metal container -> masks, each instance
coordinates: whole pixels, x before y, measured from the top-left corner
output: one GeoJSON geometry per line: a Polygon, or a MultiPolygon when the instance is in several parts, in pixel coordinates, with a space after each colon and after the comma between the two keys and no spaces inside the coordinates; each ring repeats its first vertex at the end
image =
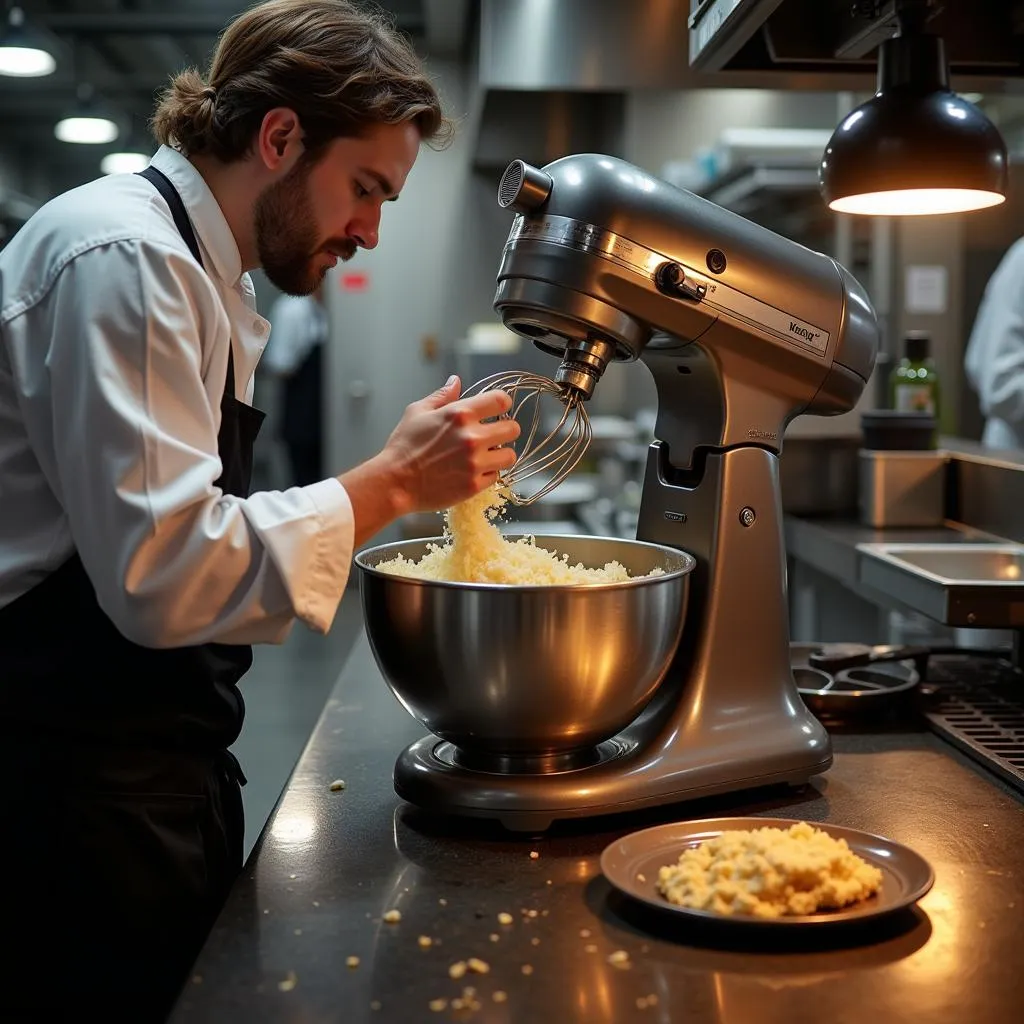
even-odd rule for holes
{"type": "Polygon", "coordinates": [[[667,671],[681,636],[694,557],[675,548],[634,541],[592,537],[536,536],[537,545],[592,567],[618,560],[635,577],[661,567],[664,575],[615,583],[568,586],[514,586],[426,581],[379,572],[375,564],[399,554],[418,560],[438,538],[381,545],[357,554],[366,629],[372,652],[387,683],[403,706],[433,733],[454,743],[460,750],[487,755],[556,755],[594,746],[627,726],[650,700],[667,671]]]}
{"type": "Polygon", "coordinates": [[[795,515],[852,515],[856,513],[858,494],[858,452],[860,448],[860,436],[806,437],[787,435],[780,455],[779,470],[782,503],[785,513],[795,515]]]}
{"type": "Polygon", "coordinates": [[[859,507],[861,524],[876,528],[899,527],[932,527],[941,525],[945,518],[946,469],[949,459],[944,451],[914,451],[862,450],[860,454],[859,507]]]}

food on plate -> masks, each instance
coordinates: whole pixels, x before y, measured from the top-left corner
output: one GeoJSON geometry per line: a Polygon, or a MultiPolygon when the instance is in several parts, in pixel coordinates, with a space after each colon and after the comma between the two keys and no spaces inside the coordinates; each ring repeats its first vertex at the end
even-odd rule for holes
{"type": "MultiPolygon", "coordinates": [[[[400,553],[392,559],[378,563],[376,568],[390,574],[440,581],[520,585],[561,585],[618,582],[631,578],[625,567],[615,560],[597,568],[569,564],[567,555],[560,556],[536,545],[532,535],[512,541],[505,538],[495,523],[508,501],[508,491],[496,484],[445,512],[447,544],[432,544],[427,554],[418,560],[408,559],[400,553]]],[[[656,568],[648,576],[664,575],[663,569],[656,568]]]]}
{"type": "Polygon", "coordinates": [[[767,918],[813,914],[825,910],[837,910],[859,902],[877,893],[882,885],[882,872],[852,852],[845,840],[835,838],[803,821],[784,829],[772,827],[726,832],[684,850],[675,864],[660,867],[656,888],[669,902],[684,907],[726,915],[739,914],[767,918]]]}

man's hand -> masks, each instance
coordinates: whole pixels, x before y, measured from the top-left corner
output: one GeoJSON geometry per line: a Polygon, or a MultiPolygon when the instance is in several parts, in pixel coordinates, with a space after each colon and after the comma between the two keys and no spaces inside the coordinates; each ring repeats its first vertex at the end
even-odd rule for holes
{"type": "Polygon", "coordinates": [[[489,391],[460,401],[461,383],[453,376],[444,386],[423,399],[410,404],[379,455],[339,478],[348,491],[355,515],[357,545],[398,517],[416,511],[441,510],[468,498],[494,482],[499,472],[512,466],[516,457],[512,448],[503,447],[518,438],[521,429],[515,420],[498,418],[511,410],[512,400],[505,392],[489,391]]]}
{"type": "Polygon", "coordinates": [[[381,454],[394,465],[398,484],[406,496],[409,512],[443,509],[468,498],[494,482],[500,470],[509,469],[516,461],[512,448],[500,447],[515,440],[521,432],[518,423],[509,419],[496,419],[511,410],[511,398],[504,392],[490,391],[459,401],[461,384],[454,376],[443,388],[408,406],[381,454]]]}

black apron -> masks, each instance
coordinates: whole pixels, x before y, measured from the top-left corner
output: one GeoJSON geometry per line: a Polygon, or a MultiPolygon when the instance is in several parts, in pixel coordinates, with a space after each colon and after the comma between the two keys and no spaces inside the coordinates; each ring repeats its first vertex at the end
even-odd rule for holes
{"type": "MultiPolygon", "coordinates": [[[[252,647],[214,644],[172,649],[148,649],[124,638],[101,608],[78,554],[0,612],[0,763],[7,796],[0,836],[0,878],[4,878],[3,928],[18,950],[13,957],[0,957],[0,1021],[83,1019],[95,1011],[105,1020],[155,1021],[164,1019],[242,863],[243,825],[240,786],[246,780],[228,747],[241,731],[245,706],[236,683],[252,664],[252,647]]],[[[217,484],[227,495],[248,495],[254,445],[264,414],[234,398],[234,355],[230,355],[217,446],[223,469],[217,484]]],[[[162,193],[193,256],[202,264],[199,247],[180,197],[165,176],[151,166],[141,173],[162,193]]]]}

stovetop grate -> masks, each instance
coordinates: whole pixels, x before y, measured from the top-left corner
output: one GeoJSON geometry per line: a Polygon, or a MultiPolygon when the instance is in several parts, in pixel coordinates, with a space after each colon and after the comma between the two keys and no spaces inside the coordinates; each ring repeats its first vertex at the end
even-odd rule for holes
{"type": "Polygon", "coordinates": [[[1003,661],[966,655],[935,655],[929,661],[927,686],[932,692],[925,706],[925,715],[932,728],[973,759],[978,761],[1018,791],[1024,792],[1024,673],[1003,661]]]}

